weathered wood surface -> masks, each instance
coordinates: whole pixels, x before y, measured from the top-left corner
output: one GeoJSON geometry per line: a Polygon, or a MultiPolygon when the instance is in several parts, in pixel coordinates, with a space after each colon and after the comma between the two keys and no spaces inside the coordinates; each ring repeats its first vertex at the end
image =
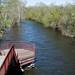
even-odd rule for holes
{"type": "MultiPolygon", "coordinates": [[[[12,46],[9,42],[8,44],[3,44],[5,45],[1,46],[0,57],[0,75],[5,75],[11,62],[11,60],[15,59],[17,64],[18,63],[20,64],[19,67],[22,67],[24,65],[29,64],[34,62],[35,56],[35,46],[31,45],[32,44],[21,43],[17,43],[12,46]],[[18,62],[18,61],[19,61],[20,62],[18,62]]],[[[13,44],[13,43],[12,42],[12,44],[13,44]]]]}
{"type": "Polygon", "coordinates": [[[33,51],[22,49],[15,49],[17,56],[18,54],[18,59],[21,66],[22,66],[28,63],[32,63],[34,60],[35,56],[35,52],[33,51]]]}

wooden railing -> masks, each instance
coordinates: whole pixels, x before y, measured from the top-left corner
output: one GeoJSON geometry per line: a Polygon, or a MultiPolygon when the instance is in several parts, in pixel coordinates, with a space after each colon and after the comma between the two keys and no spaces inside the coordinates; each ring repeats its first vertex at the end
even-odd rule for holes
{"type": "Polygon", "coordinates": [[[35,51],[35,44],[29,42],[25,42],[19,41],[21,42],[13,41],[14,42],[10,41],[6,43],[5,41],[0,47],[2,50],[6,49],[7,47],[7,49],[11,48],[12,45],[15,45],[15,48],[18,49],[25,49],[33,51],[35,51]]]}
{"type": "Polygon", "coordinates": [[[9,64],[10,64],[12,59],[13,59],[14,56],[16,60],[17,59],[16,52],[15,54],[14,46],[12,46],[4,60],[0,68],[0,75],[5,75],[7,73],[9,64]]]}
{"type": "MultiPolygon", "coordinates": [[[[14,44],[16,49],[22,49],[29,50],[35,52],[35,44],[28,42],[21,42],[23,41],[17,42],[18,41],[14,42],[9,42],[10,47],[13,43],[14,44]]],[[[8,44],[7,43],[7,45],[8,45],[8,44]]]]}

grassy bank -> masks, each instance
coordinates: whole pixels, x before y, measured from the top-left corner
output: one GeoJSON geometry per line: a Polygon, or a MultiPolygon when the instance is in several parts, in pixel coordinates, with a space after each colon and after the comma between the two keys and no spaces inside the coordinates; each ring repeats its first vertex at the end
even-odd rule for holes
{"type": "Polygon", "coordinates": [[[25,15],[26,19],[34,20],[38,22],[43,23],[44,26],[47,27],[52,27],[53,29],[57,29],[61,31],[62,34],[70,37],[75,37],[75,5],[70,4],[66,4],[68,5],[63,6],[49,5],[51,6],[41,5],[33,7],[27,7],[27,9],[25,15]]]}

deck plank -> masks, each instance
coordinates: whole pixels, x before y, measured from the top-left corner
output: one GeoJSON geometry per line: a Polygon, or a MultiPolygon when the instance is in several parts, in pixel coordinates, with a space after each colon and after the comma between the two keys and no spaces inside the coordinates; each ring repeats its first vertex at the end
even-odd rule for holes
{"type": "Polygon", "coordinates": [[[19,60],[23,59],[21,60],[29,58],[34,57],[34,55],[35,55],[33,51],[22,49],[16,49],[16,53],[18,54],[18,58],[19,60]]]}
{"type": "Polygon", "coordinates": [[[35,52],[30,50],[22,49],[15,49],[15,50],[18,55],[18,59],[21,66],[25,65],[29,63],[32,63],[34,60],[35,56],[35,52]]]}

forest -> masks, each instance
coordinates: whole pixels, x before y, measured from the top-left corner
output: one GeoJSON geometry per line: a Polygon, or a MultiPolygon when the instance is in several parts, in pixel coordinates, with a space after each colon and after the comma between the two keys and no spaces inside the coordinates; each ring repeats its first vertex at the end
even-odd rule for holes
{"type": "Polygon", "coordinates": [[[15,25],[15,23],[19,23],[21,18],[21,15],[23,19],[24,9],[25,8],[24,5],[26,4],[22,4],[24,3],[19,0],[0,0],[0,37],[2,37],[6,29],[10,28],[12,25],[15,25]]]}
{"type": "Polygon", "coordinates": [[[28,7],[25,14],[27,20],[28,19],[33,20],[41,23],[46,27],[50,27],[54,29],[58,30],[64,35],[71,37],[75,37],[75,5],[73,4],[60,5],[60,6],[52,4],[48,6],[42,3],[39,3],[41,4],[34,6],[36,7],[28,7]]]}
{"type": "Polygon", "coordinates": [[[29,20],[33,20],[40,23],[46,27],[50,27],[56,30],[59,30],[63,36],[64,35],[71,37],[75,37],[75,4],[71,4],[61,5],[57,6],[59,5],[49,4],[51,5],[46,5],[43,3],[38,4],[35,6],[26,7],[26,3],[25,5],[22,1],[18,0],[0,0],[0,37],[1,37],[5,30],[5,29],[10,27],[17,22],[17,23],[21,21],[22,19],[26,20],[25,19],[29,20]]]}

